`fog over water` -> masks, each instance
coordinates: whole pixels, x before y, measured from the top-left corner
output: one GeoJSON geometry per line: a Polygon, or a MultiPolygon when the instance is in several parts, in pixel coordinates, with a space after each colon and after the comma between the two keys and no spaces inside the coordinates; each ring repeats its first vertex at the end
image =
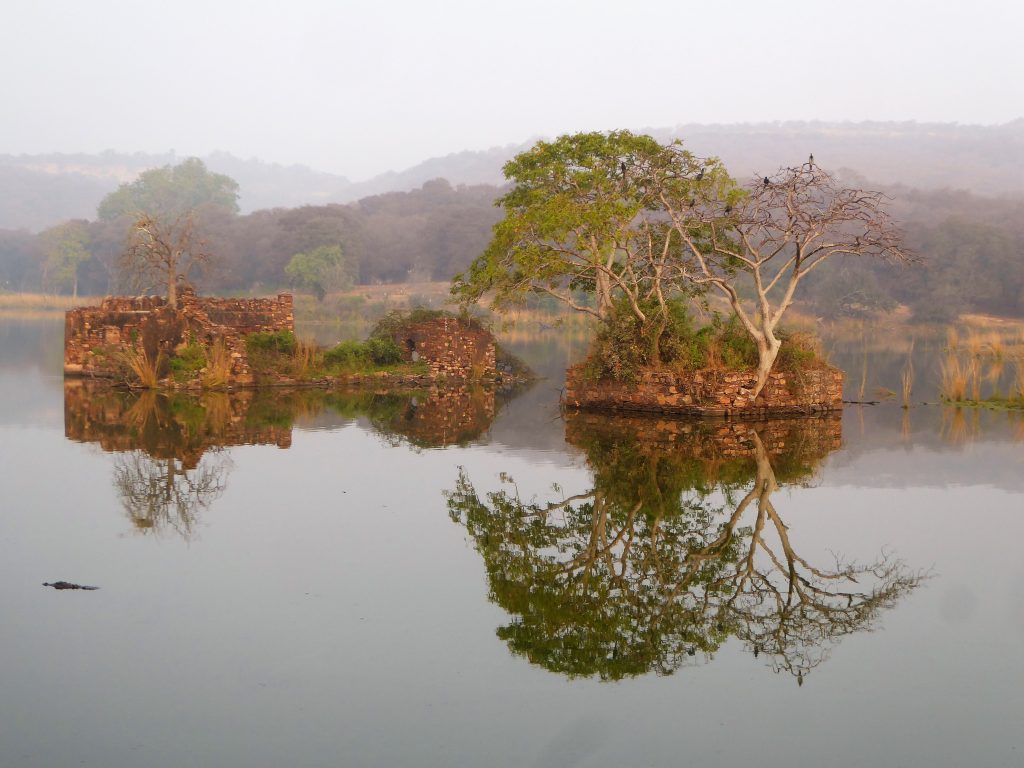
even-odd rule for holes
{"type": "Polygon", "coordinates": [[[186,1],[175,3],[107,1],[97,2],[7,3],[0,32],[0,65],[7,74],[0,83],[0,153],[138,151],[204,155],[219,149],[276,162],[299,163],[358,179],[409,166],[431,156],[524,142],[533,137],[571,131],[778,120],[905,120],[997,124],[1021,117],[1021,85],[1009,74],[1024,71],[1024,54],[1017,39],[1024,22],[1024,5],[1007,1],[970,4],[865,1],[854,6],[801,1],[779,6],[747,1],[724,5],[656,2],[633,5],[604,2],[519,2],[515,6],[461,2],[411,3],[302,2],[290,4],[186,1]]]}

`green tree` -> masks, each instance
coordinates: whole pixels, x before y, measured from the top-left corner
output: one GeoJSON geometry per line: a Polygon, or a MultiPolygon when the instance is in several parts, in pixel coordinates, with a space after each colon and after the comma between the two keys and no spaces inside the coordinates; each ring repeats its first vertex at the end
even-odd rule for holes
{"type": "Polygon", "coordinates": [[[225,209],[233,213],[238,213],[238,184],[228,176],[210,172],[199,158],[189,158],[174,166],[170,165],[142,172],[136,180],[122,185],[103,199],[98,208],[98,218],[107,221],[123,216],[135,217],[140,213],[163,219],[174,219],[187,213],[209,206],[225,209]]]}
{"type": "Polygon", "coordinates": [[[293,256],[284,270],[294,286],[312,292],[321,302],[328,292],[346,290],[353,285],[355,277],[354,268],[345,258],[340,245],[323,245],[305,253],[298,253],[293,256]]]}
{"type": "Polygon", "coordinates": [[[731,181],[716,159],[701,163],[678,142],[663,146],[651,137],[620,131],[608,133],[582,133],[560,137],[552,142],[541,141],[506,164],[503,171],[514,187],[498,201],[506,216],[496,225],[490,245],[465,273],[456,276],[452,292],[471,302],[492,291],[496,308],[522,303],[529,294],[547,294],[575,309],[605,320],[610,314],[617,294],[625,297],[640,321],[647,320],[641,305],[645,299],[661,300],[682,286],[665,266],[679,244],[666,239],[666,224],[655,189],[648,183],[651,175],[659,175],[665,188],[674,182],[676,194],[689,196],[696,189],[717,186],[731,187],[731,181]],[[580,292],[594,295],[592,304],[579,301],[580,292]]]}
{"type": "Polygon", "coordinates": [[[73,220],[51,228],[41,234],[42,252],[42,279],[44,288],[55,290],[70,290],[73,296],[78,296],[79,268],[92,257],[88,222],[84,220],[73,220]]]}
{"type": "Polygon", "coordinates": [[[677,141],[664,145],[647,136],[618,131],[609,133],[581,133],[540,142],[505,165],[504,172],[514,187],[498,201],[506,215],[495,227],[491,243],[466,272],[455,277],[452,292],[467,304],[493,292],[495,309],[522,304],[530,294],[545,294],[608,323],[619,307],[631,315],[641,327],[653,353],[668,322],[670,299],[694,289],[680,268],[683,243],[673,231],[662,200],[666,194],[681,199],[738,196],[735,184],[717,159],[698,159],[677,141]]]}

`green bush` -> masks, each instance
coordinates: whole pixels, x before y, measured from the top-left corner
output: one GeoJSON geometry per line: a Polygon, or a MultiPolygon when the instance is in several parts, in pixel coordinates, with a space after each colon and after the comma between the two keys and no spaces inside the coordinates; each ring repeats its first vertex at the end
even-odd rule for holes
{"type": "Polygon", "coordinates": [[[336,346],[324,353],[324,363],[329,366],[336,367],[351,368],[366,367],[370,361],[369,351],[364,343],[352,340],[339,342],[336,346]]]}
{"type": "Polygon", "coordinates": [[[249,334],[246,338],[247,349],[250,353],[273,353],[291,355],[296,351],[297,341],[293,332],[289,331],[278,331],[276,332],[260,332],[249,334]]]}
{"type": "MultiPolygon", "coordinates": [[[[649,320],[645,325],[639,321],[626,301],[621,299],[614,307],[609,320],[600,327],[586,366],[586,373],[594,379],[609,378],[622,381],[634,381],[642,368],[665,367],[675,370],[722,369],[737,370],[752,370],[758,365],[758,351],[755,343],[735,315],[726,320],[716,312],[708,325],[695,330],[684,300],[668,301],[664,318],[664,327],[659,320],[659,307],[652,302],[640,306],[649,320]]],[[[784,370],[796,370],[817,364],[821,357],[816,338],[808,334],[780,332],[781,348],[775,367],[784,370]]]]}
{"type": "Polygon", "coordinates": [[[168,364],[171,374],[179,381],[189,377],[199,371],[207,365],[207,357],[205,348],[195,340],[177,351],[170,359],[168,364]]]}
{"type": "Polygon", "coordinates": [[[384,337],[371,337],[365,343],[369,358],[377,365],[393,365],[402,362],[403,358],[403,354],[402,350],[392,338],[384,337]]]}

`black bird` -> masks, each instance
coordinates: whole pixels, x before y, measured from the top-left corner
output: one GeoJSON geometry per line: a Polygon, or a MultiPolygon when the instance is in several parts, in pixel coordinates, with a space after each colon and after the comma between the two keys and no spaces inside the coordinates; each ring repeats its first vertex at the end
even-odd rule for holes
{"type": "Polygon", "coordinates": [[[624,162],[620,162],[620,167],[623,178],[625,178],[626,172],[626,165],[624,162]]]}
{"type": "Polygon", "coordinates": [[[764,187],[768,187],[770,185],[770,181],[768,177],[766,175],[763,180],[764,187]]]}
{"type": "Polygon", "coordinates": [[[724,210],[726,214],[727,214],[731,213],[732,209],[732,205],[726,205],[724,210]]]}
{"type": "Polygon", "coordinates": [[[696,177],[696,181],[700,181],[704,178],[705,170],[706,169],[702,168],[696,177]]]}

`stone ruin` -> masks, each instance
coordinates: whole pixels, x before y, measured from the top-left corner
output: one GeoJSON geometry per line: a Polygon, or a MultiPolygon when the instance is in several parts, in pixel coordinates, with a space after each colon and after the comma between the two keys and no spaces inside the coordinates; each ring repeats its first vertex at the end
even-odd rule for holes
{"type": "Polygon", "coordinates": [[[412,362],[421,361],[426,363],[433,377],[446,377],[458,379],[480,379],[494,376],[496,371],[494,338],[490,332],[472,323],[449,315],[444,315],[402,324],[390,335],[402,350],[405,360],[412,362]]]}
{"type": "Polygon", "coordinates": [[[187,289],[180,292],[177,308],[169,306],[165,298],[153,296],[104,298],[100,306],[74,309],[66,312],[64,362],[64,375],[111,379],[117,376],[122,355],[130,349],[143,350],[150,360],[156,360],[160,352],[170,358],[181,345],[193,340],[208,346],[218,339],[223,342],[231,357],[230,385],[245,386],[255,383],[248,361],[244,336],[257,332],[294,331],[293,297],[285,292],[274,298],[223,298],[201,297],[187,289]]]}
{"type": "Polygon", "coordinates": [[[707,370],[681,373],[665,370],[642,370],[635,381],[589,380],[584,364],[568,369],[562,404],[572,408],[591,410],[631,411],[680,415],[758,418],[769,415],[822,413],[842,410],[843,372],[826,365],[794,372],[772,370],[764,388],[755,400],[752,396],[757,374],[752,371],[707,370]]]}

